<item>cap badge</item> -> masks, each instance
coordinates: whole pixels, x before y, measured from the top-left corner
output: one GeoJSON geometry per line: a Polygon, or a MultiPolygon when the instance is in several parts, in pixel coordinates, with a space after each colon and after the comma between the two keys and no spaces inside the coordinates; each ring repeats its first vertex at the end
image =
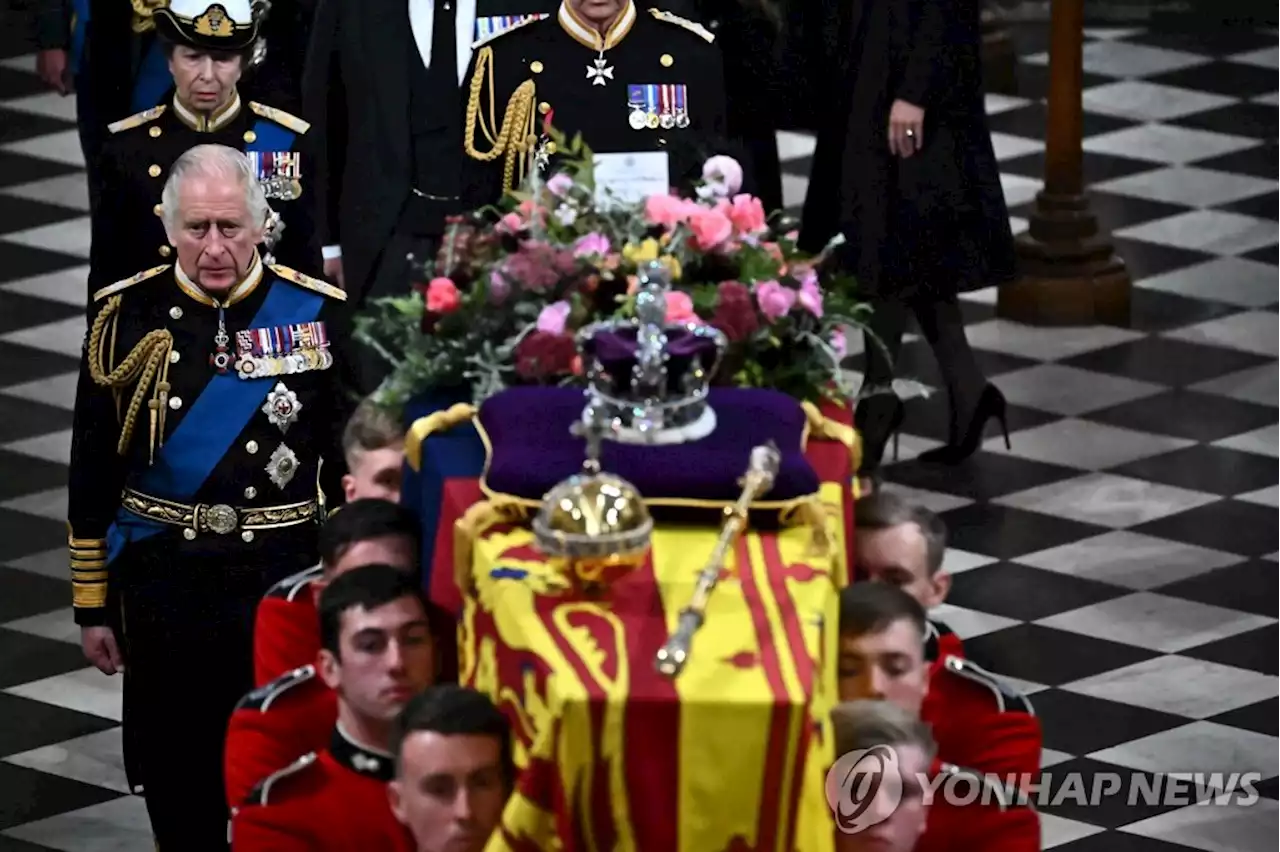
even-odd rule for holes
{"type": "Polygon", "coordinates": [[[194,20],[194,30],[198,35],[206,37],[219,37],[223,38],[233,36],[234,27],[224,8],[220,5],[212,5],[201,15],[194,20]]]}

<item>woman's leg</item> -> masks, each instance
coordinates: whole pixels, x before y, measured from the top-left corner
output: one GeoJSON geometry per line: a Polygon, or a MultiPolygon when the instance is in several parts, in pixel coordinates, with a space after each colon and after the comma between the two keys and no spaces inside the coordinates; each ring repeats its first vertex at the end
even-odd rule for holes
{"type": "Polygon", "coordinates": [[[864,335],[865,347],[865,372],[854,414],[855,426],[861,435],[863,444],[861,473],[872,473],[878,468],[886,445],[893,432],[901,423],[901,404],[893,390],[894,368],[899,355],[908,313],[906,305],[896,300],[878,300],[873,303],[873,310],[864,335]]]}
{"type": "Polygon", "coordinates": [[[972,418],[987,382],[966,337],[963,318],[958,301],[954,298],[944,300],[923,299],[913,303],[912,307],[922,334],[930,345],[948,392],[950,417],[949,432],[949,443],[956,443],[960,437],[957,430],[963,430],[972,418]]]}

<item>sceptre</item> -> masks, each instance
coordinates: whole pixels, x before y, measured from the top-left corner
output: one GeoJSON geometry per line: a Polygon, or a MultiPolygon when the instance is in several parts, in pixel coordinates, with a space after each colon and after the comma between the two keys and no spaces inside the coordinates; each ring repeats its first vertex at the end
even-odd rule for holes
{"type": "Polygon", "coordinates": [[[752,448],[748,469],[741,480],[743,490],[734,505],[726,508],[726,519],[711,555],[698,577],[690,603],[680,614],[676,629],[656,655],[655,662],[658,672],[669,679],[679,675],[688,659],[693,638],[705,621],[706,606],[717,584],[722,566],[729,549],[747,528],[751,504],[762,497],[772,488],[780,466],[780,454],[774,443],[770,443],[752,448]]]}

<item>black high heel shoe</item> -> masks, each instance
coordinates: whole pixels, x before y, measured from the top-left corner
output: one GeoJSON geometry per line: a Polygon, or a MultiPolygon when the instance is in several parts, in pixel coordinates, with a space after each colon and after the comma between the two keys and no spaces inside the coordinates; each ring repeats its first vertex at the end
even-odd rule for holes
{"type": "Polygon", "coordinates": [[[969,422],[963,430],[957,430],[952,443],[921,453],[918,457],[921,462],[958,465],[973,455],[981,446],[987,421],[993,418],[999,421],[1007,450],[1012,448],[1007,423],[1007,402],[1001,391],[993,385],[988,384],[984,389],[979,399],[978,404],[969,422]]]}
{"type": "Polygon", "coordinates": [[[861,464],[856,476],[869,479],[878,485],[878,473],[884,451],[891,438],[894,448],[894,461],[898,460],[898,441],[901,427],[905,418],[905,406],[900,398],[886,394],[878,397],[870,397],[862,401],[855,407],[854,424],[862,440],[861,464]],[[887,407],[873,406],[873,400],[891,398],[894,405],[885,412],[887,407]]]}

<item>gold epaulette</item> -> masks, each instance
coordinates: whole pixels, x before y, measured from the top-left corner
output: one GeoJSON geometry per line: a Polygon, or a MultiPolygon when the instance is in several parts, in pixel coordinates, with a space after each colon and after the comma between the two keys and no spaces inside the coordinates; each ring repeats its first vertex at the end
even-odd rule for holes
{"type": "Polygon", "coordinates": [[[164,114],[167,108],[166,104],[161,104],[142,111],[108,125],[109,132],[113,134],[149,123],[164,114]]]}
{"type": "Polygon", "coordinates": [[[102,288],[95,292],[92,301],[96,302],[122,291],[138,283],[156,276],[171,268],[171,264],[165,264],[139,272],[134,275],[102,288]]]}
{"type": "Polygon", "coordinates": [[[311,127],[310,123],[285,111],[259,103],[255,101],[250,101],[249,106],[252,112],[261,117],[275,122],[288,129],[300,134],[306,133],[311,127]]]}
{"type": "Polygon", "coordinates": [[[649,8],[649,12],[655,19],[681,27],[693,33],[709,44],[715,42],[715,36],[703,25],[666,11],[653,8],[649,8]]]}
{"type": "Polygon", "coordinates": [[[490,34],[473,42],[472,47],[473,50],[491,42],[502,36],[531,24],[550,17],[545,14],[536,14],[528,17],[520,21],[498,31],[490,34]]]}
{"type": "Polygon", "coordinates": [[[268,268],[281,278],[302,287],[340,301],[346,301],[347,295],[342,289],[323,281],[306,275],[291,268],[278,264],[271,264],[268,268]]]}

